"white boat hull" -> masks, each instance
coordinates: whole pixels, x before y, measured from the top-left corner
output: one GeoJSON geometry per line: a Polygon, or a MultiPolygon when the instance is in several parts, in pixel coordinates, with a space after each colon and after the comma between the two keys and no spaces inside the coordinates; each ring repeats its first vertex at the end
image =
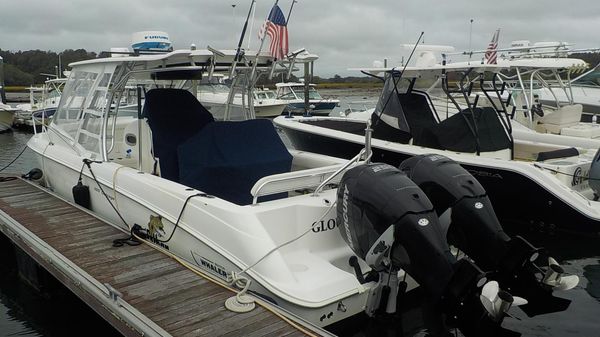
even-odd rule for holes
{"type": "Polygon", "coordinates": [[[2,109],[2,107],[0,107],[0,133],[4,132],[9,131],[13,123],[14,119],[14,111],[6,110],[2,109]]]}
{"type": "MultiPolygon", "coordinates": [[[[92,212],[127,231],[134,223],[148,229],[151,216],[161,216],[165,233],[156,234],[153,240],[157,247],[179,256],[198,269],[226,282],[227,275],[241,270],[261,258],[277,245],[299,235],[316,221],[330,208],[323,221],[335,223],[336,211],[328,206],[336,199],[335,190],[326,190],[317,197],[305,195],[252,206],[238,206],[216,198],[196,197],[190,199],[178,228],[169,242],[161,244],[171,233],[186,198],[199,192],[182,185],[109,162],[90,164],[98,182],[128,224],[124,224],[108,202],[87,168],[83,170],[83,184],[89,186],[92,212]],[[262,225],[280,228],[274,236],[261,229],[262,225]],[[288,222],[282,212],[296,215],[296,219],[288,222]]],[[[246,274],[252,281],[250,290],[307,320],[319,326],[325,326],[364,311],[371,283],[360,285],[346,259],[353,254],[343,241],[335,225],[323,231],[311,231],[295,243],[276,251],[246,274]],[[314,275],[330,275],[325,280],[314,275]],[[331,250],[326,247],[340,247],[331,250]]],[[[72,188],[78,180],[83,159],[58,145],[49,145],[46,132],[34,136],[28,146],[36,152],[38,164],[44,172],[45,183],[55,192],[72,201],[72,188]]]]}

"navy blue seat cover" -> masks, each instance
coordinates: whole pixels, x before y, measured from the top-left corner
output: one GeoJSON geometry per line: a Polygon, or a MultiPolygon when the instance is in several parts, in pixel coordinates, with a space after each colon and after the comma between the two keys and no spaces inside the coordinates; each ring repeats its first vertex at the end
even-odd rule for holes
{"type": "MultiPolygon", "coordinates": [[[[261,178],[268,175],[287,172],[291,170],[292,157],[278,135],[271,121],[260,119],[243,121],[220,121],[208,124],[197,134],[179,146],[178,152],[179,158],[180,179],[183,184],[240,205],[252,204],[251,188],[261,178]]],[[[260,201],[270,200],[281,197],[282,195],[261,197],[260,201]]]]}
{"type": "Polygon", "coordinates": [[[179,183],[179,170],[177,154],[177,147],[196,133],[207,124],[214,121],[213,117],[190,92],[182,89],[159,88],[150,90],[146,93],[142,116],[147,119],[152,132],[154,155],[159,158],[161,177],[174,181],[179,183]]]}

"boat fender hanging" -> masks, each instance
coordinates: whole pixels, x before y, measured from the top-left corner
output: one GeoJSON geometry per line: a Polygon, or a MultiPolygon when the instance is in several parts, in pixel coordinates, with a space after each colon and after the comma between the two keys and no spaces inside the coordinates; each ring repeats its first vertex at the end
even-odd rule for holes
{"type": "Polygon", "coordinates": [[[85,208],[90,209],[91,209],[91,205],[90,196],[89,186],[85,185],[82,184],[82,182],[81,177],[78,181],[77,185],[75,185],[72,189],[73,198],[75,203],[85,208]]]}

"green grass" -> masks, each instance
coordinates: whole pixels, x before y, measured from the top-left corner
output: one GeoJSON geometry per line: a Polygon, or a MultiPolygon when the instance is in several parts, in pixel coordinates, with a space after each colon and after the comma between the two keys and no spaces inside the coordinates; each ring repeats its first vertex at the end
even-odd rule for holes
{"type": "Polygon", "coordinates": [[[6,92],[12,93],[25,92],[29,92],[29,91],[27,86],[6,86],[5,89],[6,92]]]}

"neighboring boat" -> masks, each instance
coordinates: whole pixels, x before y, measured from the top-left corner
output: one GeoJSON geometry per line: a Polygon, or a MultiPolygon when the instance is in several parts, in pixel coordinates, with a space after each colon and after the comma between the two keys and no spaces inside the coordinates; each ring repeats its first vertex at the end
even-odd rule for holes
{"type": "MultiPolygon", "coordinates": [[[[575,148],[565,145],[512,138],[513,126],[498,87],[486,88],[486,82],[494,77],[499,84],[498,73],[503,67],[472,62],[408,68],[400,75],[399,68],[369,69],[364,71],[386,74],[385,85],[377,107],[372,117],[374,127],[373,160],[397,165],[406,158],[420,154],[435,153],[447,156],[458,162],[477,178],[487,190],[501,220],[523,223],[543,230],[558,229],[600,236],[600,191],[597,184],[598,167],[593,159],[597,148],[575,148]],[[415,89],[416,80],[422,82],[440,84],[454,110],[445,116],[437,110],[429,93],[415,89]],[[478,99],[471,99],[470,92],[480,91],[487,96],[493,96],[501,105],[478,107],[478,99]],[[463,97],[460,103],[453,96],[463,97]]],[[[350,157],[364,141],[365,120],[345,118],[279,118],[273,121],[286,135],[296,149],[346,158],[350,157]]]]}
{"type": "MultiPolygon", "coordinates": [[[[595,149],[600,148],[600,125],[588,122],[581,122],[582,116],[582,105],[571,102],[561,102],[558,97],[571,97],[569,82],[570,74],[580,72],[588,66],[583,60],[568,58],[528,58],[504,59],[498,60],[497,66],[502,67],[496,82],[484,81],[484,85],[492,92],[494,86],[501,86],[502,94],[498,97],[488,95],[480,91],[472,91],[469,98],[474,101],[477,97],[479,106],[498,107],[505,105],[512,123],[512,135],[514,139],[562,145],[580,148],[595,149]],[[542,103],[539,94],[545,90],[553,96],[553,102],[542,103]]],[[[458,111],[446,97],[434,97],[432,101],[437,110],[442,113],[441,118],[454,114],[458,111]]],[[[453,97],[462,109],[467,107],[461,93],[453,97]]]]}
{"type": "Polygon", "coordinates": [[[19,110],[19,109],[11,107],[10,105],[6,104],[5,104],[0,101],[0,133],[8,132],[12,130],[11,127],[13,124],[13,120],[14,122],[15,115],[19,110]]]}
{"type": "MultiPolygon", "coordinates": [[[[199,84],[197,98],[214,116],[218,118],[224,115],[226,102],[228,100],[231,89],[219,74],[214,74],[211,81],[204,81],[199,84]]],[[[253,92],[253,104],[256,117],[267,118],[275,117],[281,115],[289,102],[277,99],[274,91],[263,89],[255,89],[253,92]]],[[[247,97],[239,94],[234,94],[233,101],[231,105],[231,109],[242,109],[249,104],[247,97]]]]}
{"type": "Polygon", "coordinates": [[[257,117],[276,117],[282,114],[289,102],[277,99],[275,91],[266,88],[258,89],[258,88],[253,91],[254,99],[254,107],[255,113],[257,117]]]}
{"type": "MultiPolygon", "coordinates": [[[[288,103],[285,112],[290,112],[293,114],[305,114],[305,84],[300,82],[276,83],[276,94],[278,99],[287,101],[288,103]]],[[[319,115],[329,115],[333,109],[339,105],[339,100],[327,98],[323,98],[317,90],[315,84],[309,84],[308,88],[309,108],[311,114],[316,116],[319,115]]]]}
{"type": "Polygon", "coordinates": [[[600,115],[600,64],[598,64],[591,69],[564,84],[569,88],[567,92],[560,90],[553,92],[546,87],[540,88],[538,93],[540,102],[545,105],[554,105],[557,99],[561,105],[566,104],[581,104],[583,113],[582,116],[582,121],[587,122],[591,122],[594,115],[600,115]]]}
{"type": "Polygon", "coordinates": [[[0,133],[8,132],[12,130],[11,128],[14,117],[15,112],[13,108],[6,104],[6,99],[4,85],[4,71],[3,60],[0,56],[0,133]]]}
{"type": "MultiPolygon", "coordinates": [[[[362,312],[373,315],[379,312],[393,313],[401,283],[410,289],[416,284],[410,279],[401,282],[406,267],[439,309],[447,314],[467,336],[480,336],[490,329],[498,328],[510,305],[522,305],[527,301],[502,293],[495,281],[488,282],[480,269],[467,259],[457,260],[450,252],[437,216],[425,193],[396,168],[380,164],[367,164],[371,147],[367,144],[349,161],[308,152],[286,149],[270,120],[216,121],[193,95],[202,73],[230,72],[237,58],[235,51],[178,50],[162,54],[102,58],[74,63],[56,114],[47,129],[34,135],[28,143],[44,172],[43,179],[54,192],[87,208],[99,216],[151,242],[156,248],[177,255],[191,267],[210,275],[220,282],[239,286],[316,325],[325,326],[362,312]],[[122,100],[132,87],[137,91],[137,114],[122,100]]],[[[503,233],[484,194],[473,197],[486,207],[487,228],[474,221],[467,223],[492,234],[480,239],[494,242],[492,255],[484,254],[476,257],[482,261],[492,261],[506,277],[515,273],[532,277],[542,270],[522,273],[537,255],[537,250],[527,245],[515,250],[514,242],[503,233]],[[508,252],[519,267],[506,269],[502,262],[508,252]]],[[[534,284],[551,289],[573,287],[575,280],[559,271],[532,280],[534,284]]],[[[245,58],[257,66],[257,73],[274,73],[278,64],[269,56],[250,57],[247,51],[245,58]]],[[[224,305],[233,310],[251,310],[251,298],[239,295],[224,305]]],[[[455,214],[470,213],[471,203],[455,209],[455,214]]],[[[247,76],[248,67],[239,67],[235,76],[247,76]]],[[[476,181],[466,173],[467,183],[477,186],[476,181]]],[[[478,238],[480,230],[467,232],[478,238]]],[[[253,118],[253,110],[245,115],[253,118]]]]}
{"type": "Polygon", "coordinates": [[[15,127],[24,128],[30,128],[39,127],[43,125],[47,126],[50,120],[56,111],[59,103],[63,88],[67,78],[54,78],[46,81],[42,87],[29,87],[30,97],[30,103],[26,104],[21,104],[16,107],[21,111],[15,116],[14,125],[15,127]]]}

